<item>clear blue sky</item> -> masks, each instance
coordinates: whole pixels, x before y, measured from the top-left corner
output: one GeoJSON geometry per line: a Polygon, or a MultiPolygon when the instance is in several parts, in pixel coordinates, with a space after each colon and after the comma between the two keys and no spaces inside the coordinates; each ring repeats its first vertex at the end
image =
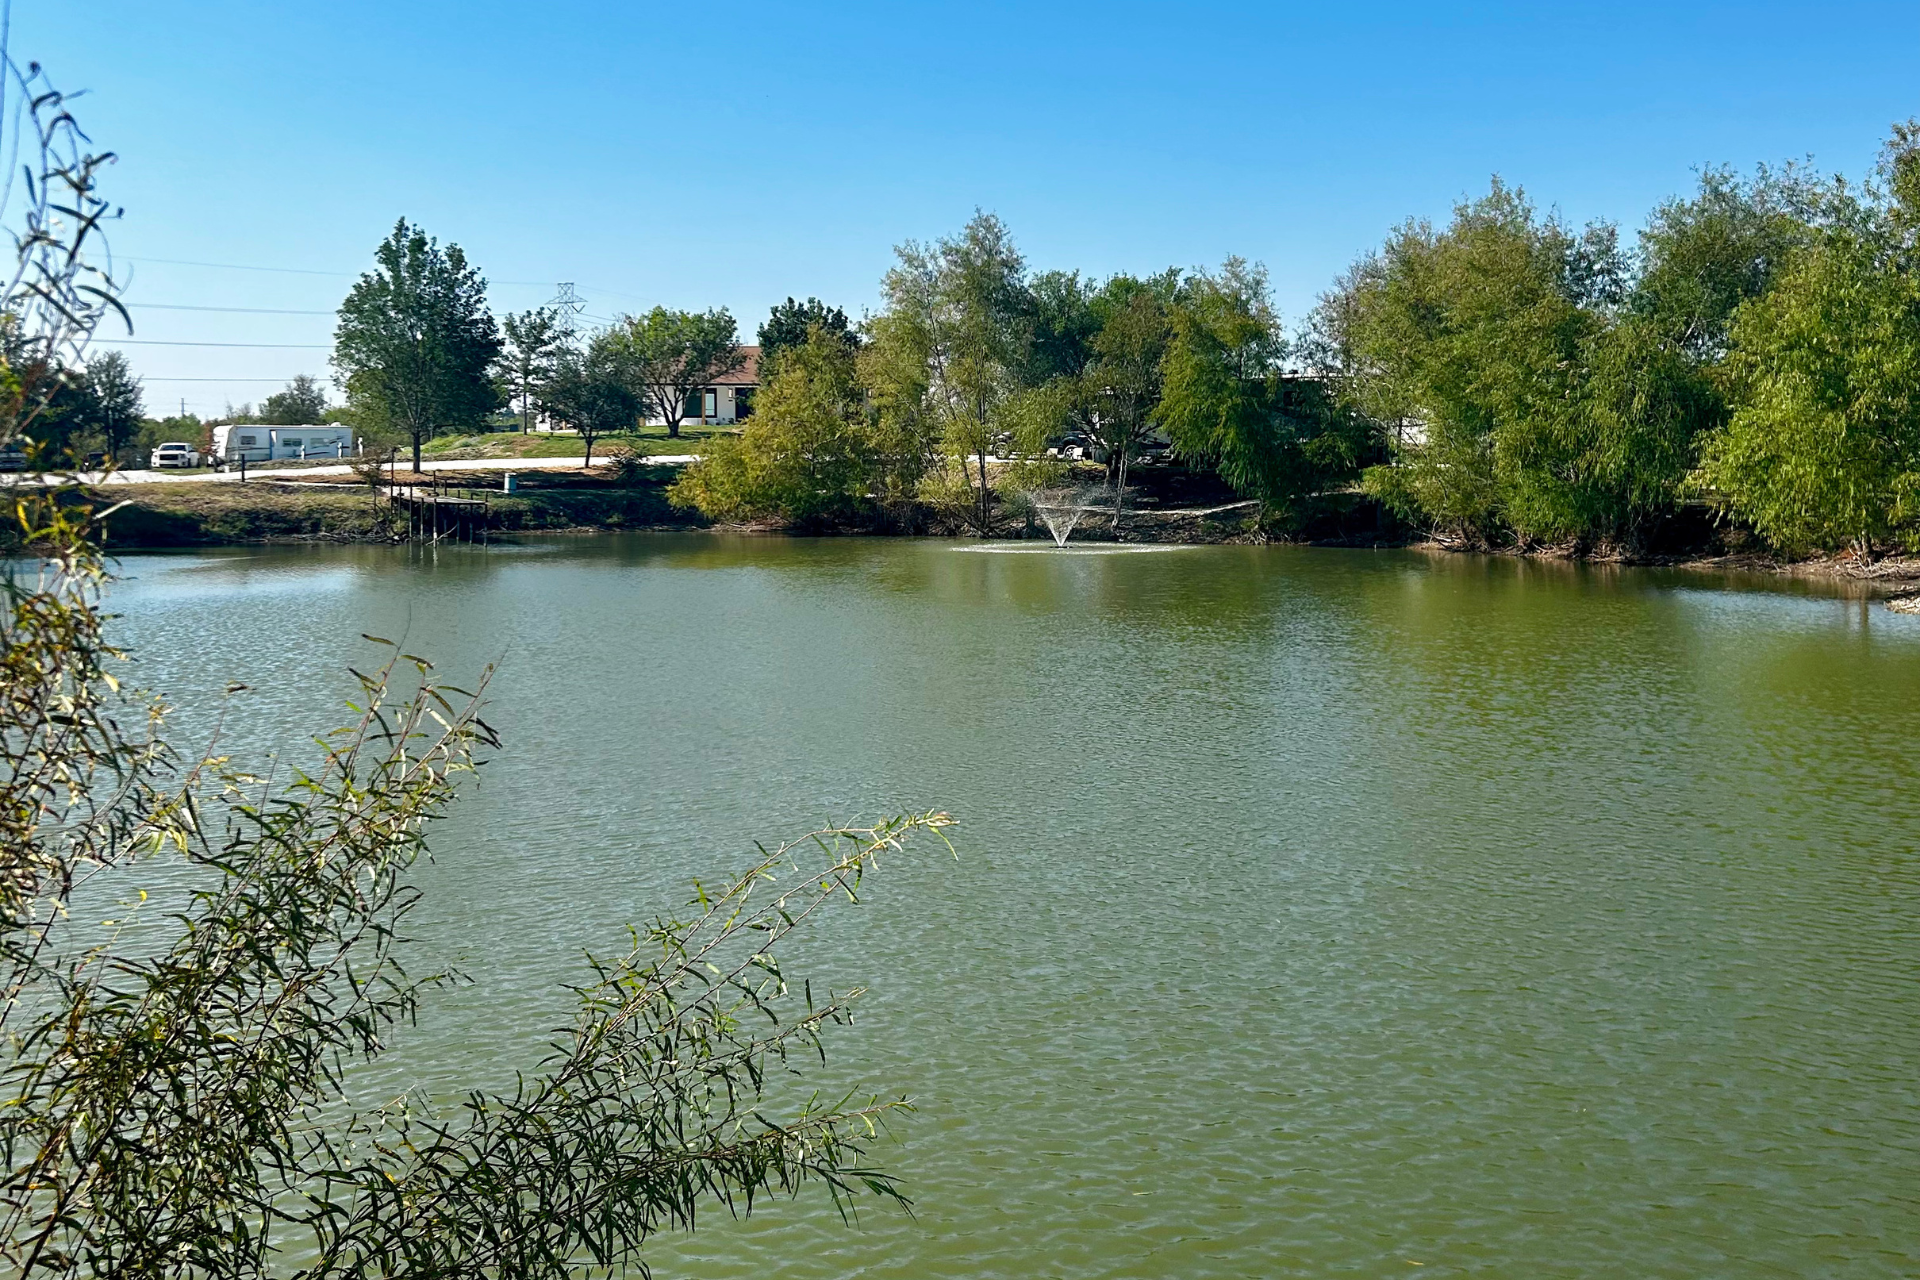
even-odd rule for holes
{"type": "MultiPolygon", "coordinates": [[[[1920,113],[1920,3],[1435,5],[1431,4],[763,4],[541,3],[15,0],[12,51],[91,93],[80,105],[95,140],[121,154],[109,195],[127,208],[112,243],[134,265],[132,303],[330,310],[399,215],[464,246],[493,282],[496,308],[524,309],[573,279],[596,317],[652,305],[730,307],[749,333],[778,298],[816,294],[855,313],[873,304],[894,243],[951,232],[979,206],[1006,218],[1031,264],[1103,273],[1216,263],[1231,253],[1266,262],[1288,321],[1297,320],[1332,276],[1407,215],[1439,216],[1497,172],[1575,221],[1608,216],[1631,231],[1658,199],[1687,188],[1698,165],[1801,158],[1860,177],[1893,120],[1920,113]],[[339,273],[303,275],[178,266],[140,259],[178,259],[339,273]]],[[[154,409],[256,399],[294,372],[324,373],[331,317],[137,309],[138,339],[319,344],[315,349],[127,345],[154,409]]]]}

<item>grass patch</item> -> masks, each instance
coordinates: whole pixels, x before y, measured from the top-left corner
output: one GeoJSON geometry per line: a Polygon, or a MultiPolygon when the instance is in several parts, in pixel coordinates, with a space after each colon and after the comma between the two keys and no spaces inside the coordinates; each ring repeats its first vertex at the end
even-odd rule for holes
{"type": "Polygon", "coordinates": [[[156,483],[113,487],[101,497],[126,504],[107,518],[107,533],[109,546],[178,546],[289,540],[382,541],[392,536],[382,508],[364,487],[215,483],[156,483]]]}
{"type": "MultiPolygon", "coordinates": [[[[571,433],[500,433],[438,437],[423,446],[423,457],[454,459],[581,457],[585,448],[578,436],[571,433]]],[[[646,456],[700,453],[710,439],[738,435],[734,428],[689,426],[676,439],[667,436],[665,427],[649,427],[637,432],[601,437],[594,442],[594,454],[597,458],[610,449],[624,448],[646,456]]]]}

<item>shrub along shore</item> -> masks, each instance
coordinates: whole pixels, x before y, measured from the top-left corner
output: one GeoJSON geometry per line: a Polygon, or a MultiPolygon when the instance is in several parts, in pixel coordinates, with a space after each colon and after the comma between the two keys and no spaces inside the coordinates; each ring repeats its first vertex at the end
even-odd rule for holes
{"type": "MultiPolygon", "coordinates": [[[[253,481],[245,484],[178,482],[117,486],[102,495],[120,506],[107,521],[108,544],[116,550],[315,543],[398,543],[411,537],[407,516],[380,493],[359,482],[253,481]]],[[[688,531],[954,537],[972,536],[968,521],[928,505],[908,511],[907,522],[801,526],[778,520],[713,521],[668,497],[678,468],[604,466],[587,470],[516,471],[516,493],[502,493],[499,473],[463,473],[449,492],[461,496],[485,494],[485,538],[502,541],[553,534],[688,531]]],[[[1289,544],[1328,547],[1412,547],[1457,553],[1462,544],[1438,539],[1396,518],[1376,497],[1358,489],[1326,498],[1310,524],[1278,532],[1212,473],[1150,463],[1135,470],[1129,503],[1117,525],[1110,511],[1091,511],[1073,528],[1073,541],[1289,544]]],[[[1580,553],[1570,547],[1494,548],[1492,553],[1578,558],[1861,581],[1873,593],[1898,594],[1920,582],[1920,558],[1842,554],[1789,558],[1773,555],[1753,533],[1697,507],[1684,540],[1675,526],[1675,548],[1662,554],[1580,553]]],[[[1031,511],[1014,506],[996,522],[993,537],[1045,539],[1050,536],[1031,511]]],[[[432,477],[401,474],[398,482],[431,485],[432,477]]],[[[1096,480],[1100,468],[1081,465],[1083,478],[1096,480]]]]}

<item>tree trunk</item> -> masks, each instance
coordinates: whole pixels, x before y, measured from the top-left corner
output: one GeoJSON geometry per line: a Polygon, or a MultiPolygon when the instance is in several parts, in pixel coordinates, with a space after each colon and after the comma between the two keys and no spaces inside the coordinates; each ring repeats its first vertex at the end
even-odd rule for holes
{"type": "Polygon", "coordinates": [[[582,437],[585,443],[585,458],[583,462],[583,469],[589,469],[591,465],[592,446],[594,437],[583,432],[582,437]]]}
{"type": "Polygon", "coordinates": [[[422,447],[423,437],[421,433],[415,431],[412,436],[413,469],[416,474],[420,474],[422,470],[422,447]]]}
{"type": "Polygon", "coordinates": [[[1119,457],[1118,472],[1118,482],[1116,486],[1113,529],[1116,540],[1118,539],[1123,506],[1130,449],[1123,447],[1119,457]]]}
{"type": "Polygon", "coordinates": [[[987,463],[987,452],[984,446],[977,453],[980,481],[979,510],[979,524],[980,536],[985,537],[990,536],[990,492],[988,486],[987,463]]]}

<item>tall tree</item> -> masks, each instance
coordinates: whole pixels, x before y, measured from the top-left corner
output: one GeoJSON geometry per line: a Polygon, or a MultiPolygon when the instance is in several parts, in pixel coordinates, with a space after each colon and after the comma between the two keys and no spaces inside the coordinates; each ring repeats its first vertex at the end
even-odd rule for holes
{"type": "Polygon", "coordinates": [[[1122,513],[1129,468],[1159,424],[1164,362],[1172,334],[1169,311],[1178,290],[1179,273],[1169,272],[1146,282],[1119,275],[1107,283],[1093,305],[1101,326],[1091,343],[1094,359],[1083,376],[1095,408],[1091,427],[1108,455],[1109,474],[1114,487],[1116,523],[1122,513]]]}
{"type": "Polygon", "coordinates": [[[636,393],[621,330],[616,328],[593,335],[583,352],[563,347],[545,385],[544,400],[547,412],[579,433],[585,448],[585,466],[590,466],[594,442],[601,436],[634,430],[645,407],[642,397],[636,393]]]}
{"type": "Polygon", "coordinates": [[[1283,366],[1289,350],[1268,294],[1266,275],[1260,267],[1230,258],[1217,274],[1197,273],[1187,280],[1169,311],[1172,329],[1163,366],[1164,385],[1158,413],[1179,457],[1211,467],[1238,492],[1261,501],[1268,517],[1298,522],[1309,500],[1348,481],[1373,449],[1373,429],[1326,394],[1320,380],[1288,377],[1283,366]]]}
{"type": "Polygon", "coordinates": [[[1094,358],[1093,341],[1101,329],[1102,317],[1095,305],[1103,287],[1076,271],[1054,270],[1033,275],[1028,288],[1031,318],[1021,380],[1036,388],[1063,377],[1078,377],[1094,358]]]}
{"type": "Polygon", "coordinates": [[[1118,274],[1096,287],[1072,273],[1049,272],[1034,279],[1031,337],[1027,352],[1027,380],[1034,385],[1017,403],[1020,446],[1031,451],[1068,426],[1090,440],[1105,457],[1118,521],[1123,509],[1128,470],[1158,427],[1164,360],[1172,333],[1170,310],[1180,290],[1180,271],[1171,270],[1146,279],[1118,274]]]}
{"type": "Polygon", "coordinates": [[[913,315],[887,311],[868,321],[868,338],[857,355],[857,370],[867,409],[868,425],[878,465],[872,484],[872,493],[879,505],[899,512],[911,508],[939,456],[942,431],[928,401],[928,364],[924,328],[913,315]]]}
{"type": "Polygon", "coordinates": [[[518,401],[521,411],[523,435],[529,432],[533,416],[549,382],[558,370],[567,345],[567,334],[561,325],[557,311],[549,306],[506,316],[503,322],[504,346],[498,369],[510,403],[518,401]]]}
{"type": "Polygon", "coordinates": [[[490,374],[502,345],[485,300],[485,281],[456,244],[445,247],[402,219],[376,251],[376,269],[360,278],[339,309],[333,360],[356,410],[370,420],[388,426],[410,440],[417,472],[423,443],[444,429],[476,429],[500,401],[490,374]]]}
{"type": "Polygon", "coordinates": [[[260,405],[260,422],[272,425],[307,425],[323,423],[328,409],[327,397],[324,389],[317,379],[305,374],[295,376],[286,388],[265,398],[260,405]]]}
{"type": "Polygon", "coordinates": [[[72,402],[73,427],[96,433],[109,457],[118,461],[140,427],[144,410],[142,385],[123,353],[114,351],[94,355],[88,360],[83,372],[74,382],[72,402]]]}
{"type": "Polygon", "coordinates": [[[945,450],[959,463],[970,489],[969,520],[982,537],[992,528],[992,493],[987,461],[998,437],[1016,425],[1007,412],[1024,384],[1033,306],[1023,261],[1003,223],[993,215],[979,212],[957,236],[926,246],[910,242],[896,249],[898,263],[885,277],[886,323],[876,330],[903,351],[914,351],[924,364],[924,403],[944,439],[945,450]]]}
{"type": "Polygon", "coordinates": [[[839,341],[851,351],[858,350],[859,336],[851,326],[843,309],[829,307],[817,298],[811,296],[802,304],[790,297],[773,307],[768,319],[758,327],[760,381],[765,384],[771,381],[774,366],[783,352],[806,345],[816,328],[839,341]]]}
{"type": "Polygon", "coordinates": [[[611,333],[620,348],[619,363],[632,380],[632,388],[643,397],[648,411],[667,425],[669,438],[678,438],[690,396],[721,378],[741,370],[747,359],[739,344],[735,321],[725,308],[698,313],[656,307],[643,317],[628,317],[611,333]]]}
{"type": "Polygon", "coordinates": [[[1349,388],[1355,403],[1377,421],[1408,424],[1396,444],[1396,466],[1370,473],[1369,484],[1392,504],[1472,541],[1497,539],[1513,529],[1530,538],[1571,533],[1579,473],[1574,419],[1583,345],[1605,321],[1598,299],[1616,289],[1615,249],[1606,228],[1578,237],[1552,218],[1538,218],[1523,193],[1495,180],[1487,196],[1458,206],[1449,225],[1440,231],[1423,221],[1405,224],[1351,276],[1352,296],[1340,301],[1345,346],[1357,368],[1349,388]]]}
{"type": "Polygon", "coordinates": [[[1665,201],[1653,212],[1639,238],[1641,268],[1628,307],[1629,313],[1654,325],[1656,333],[1703,367],[1718,362],[1726,353],[1732,317],[1741,303],[1766,293],[1793,253],[1816,242],[1819,227],[1830,221],[1847,201],[1843,192],[1796,165],[1777,171],[1763,166],[1748,180],[1723,167],[1703,171],[1693,196],[1665,201]]]}
{"type": "Polygon", "coordinates": [[[1867,231],[1844,227],[1829,229],[1817,245],[1794,256],[1771,292],[1740,307],[1733,318],[1728,371],[1735,409],[1726,425],[1708,440],[1700,480],[1777,547],[1796,552],[1849,546],[1868,557],[1891,543],[1920,546],[1920,258],[1902,225],[1903,209],[1896,203],[1867,231]]]}

